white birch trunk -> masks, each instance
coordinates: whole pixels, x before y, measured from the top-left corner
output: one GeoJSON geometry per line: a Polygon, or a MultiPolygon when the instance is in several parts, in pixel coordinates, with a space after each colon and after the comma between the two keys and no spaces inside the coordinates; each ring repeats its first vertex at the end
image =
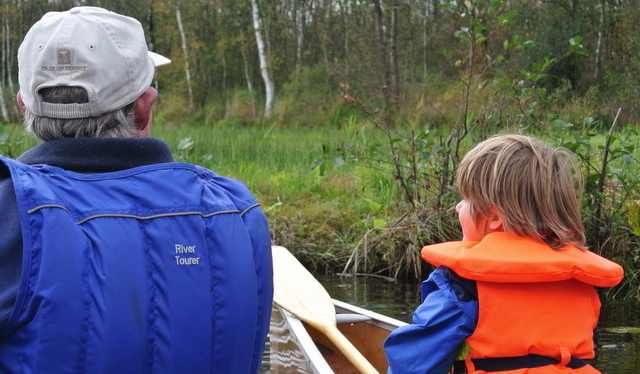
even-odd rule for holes
{"type": "Polygon", "coordinates": [[[183,53],[185,62],[185,72],[188,90],[189,100],[189,106],[190,112],[194,112],[194,108],[193,91],[191,82],[191,78],[189,60],[188,50],[183,26],[181,18],[180,5],[179,7],[179,3],[176,7],[176,16],[179,30],[181,38],[182,48],[183,53]]]}
{"type": "Polygon", "coordinates": [[[273,105],[274,88],[274,84],[269,72],[267,55],[265,43],[261,29],[261,19],[257,2],[257,0],[251,0],[252,12],[256,41],[258,49],[261,74],[264,81],[266,98],[265,103],[264,116],[267,120],[270,118],[273,105]]]}

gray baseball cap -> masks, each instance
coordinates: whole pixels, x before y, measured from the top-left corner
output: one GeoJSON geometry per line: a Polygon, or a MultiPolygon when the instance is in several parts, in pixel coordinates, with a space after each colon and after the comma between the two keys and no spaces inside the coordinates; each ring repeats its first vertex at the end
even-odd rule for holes
{"type": "Polygon", "coordinates": [[[158,54],[148,51],[143,29],[140,23],[135,19],[96,7],[76,7],[64,12],[48,12],[27,33],[18,51],[19,81],[21,96],[28,110],[39,116],[68,119],[73,118],[96,117],[123,107],[139,98],[151,84],[155,71],[155,67],[171,63],[169,59],[158,54]],[[78,104],[64,104],[43,102],[39,90],[43,88],[55,86],[74,86],[83,88],[88,92],[89,102],[78,104]]]}

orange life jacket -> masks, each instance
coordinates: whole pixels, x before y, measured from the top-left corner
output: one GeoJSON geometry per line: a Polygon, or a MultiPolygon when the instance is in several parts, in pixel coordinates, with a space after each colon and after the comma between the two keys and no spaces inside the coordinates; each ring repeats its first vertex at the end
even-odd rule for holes
{"type": "Polygon", "coordinates": [[[422,257],[432,265],[449,267],[462,277],[477,281],[479,313],[475,332],[466,340],[471,350],[466,361],[468,373],[485,373],[475,369],[471,359],[540,355],[558,360],[559,364],[500,372],[513,374],[534,373],[600,373],[589,364],[577,370],[565,367],[571,358],[590,359],[594,357],[593,342],[593,333],[599,317],[600,301],[594,286],[605,287],[614,286],[622,280],[623,270],[619,265],[591,252],[572,247],[556,250],[541,242],[501,232],[487,235],[481,242],[450,242],[427,246],[422,249],[422,257]]]}

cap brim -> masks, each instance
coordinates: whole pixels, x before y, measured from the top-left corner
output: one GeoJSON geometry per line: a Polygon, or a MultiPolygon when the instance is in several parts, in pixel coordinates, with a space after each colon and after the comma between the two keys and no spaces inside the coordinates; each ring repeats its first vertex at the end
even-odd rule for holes
{"type": "Polygon", "coordinates": [[[153,62],[155,67],[171,64],[171,60],[159,54],[150,51],[148,52],[149,56],[153,62]]]}

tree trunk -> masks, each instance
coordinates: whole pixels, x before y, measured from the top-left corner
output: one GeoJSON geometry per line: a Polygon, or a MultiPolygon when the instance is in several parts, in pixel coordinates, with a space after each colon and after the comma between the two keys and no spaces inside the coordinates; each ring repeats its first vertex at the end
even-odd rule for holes
{"type": "Polygon", "coordinates": [[[329,0],[323,0],[323,4],[321,12],[318,12],[323,16],[319,18],[324,20],[324,22],[317,22],[315,23],[318,30],[320,44],[320,48],[322,52],[323,60],[326,70],[329,71],[330,70],[329,55],[327,44],[328,34],[328,27],[331,23],[331,9],[329,5],[329,0]]]}
{"type": "Polygon", "coordinates": [[[427,79],[429,72],[429,53],[430,39],[436,31],[436,27],[438,12],[438,0],[429,0],[425,2],[424,14],[423,37],[423,79],[425,83],[427,79]]]}
{"type": "Polygon", "coordinates": [[[306,9],[304,0],[300,1],[300,3],[296,3],[295,7],[296,41],[296,59],[295,63],[296,67],[296,71],[301,66],[302,62],[302,55],[304,47],[306,15],[305,16],[306,9]]]}
{"type": "Polygon", "coordinates": [[[253,94],[253,85],[251,76],[250,72],[250,68],[248,60],[246,51],[242,50],[242,53],[241,53],[243,61],[244,69],[243,68],[248,91],[249,91],[251,99],[251,103],[252,115],[255,120],[256,117],[256,109],[255,102],[253,94]]]}
{"type": "Polygon", "coordinates": [[[603,32],[605,25],[605,20],[604,22],[605,14],[605,10],[604,8],[606,5],[604,1],[602,1],[595,6],[599,8],[599,26],[597,30],[597,41],[594,59],[594,79],[598,79],[599,73],[599,66],[601,59],[601,49],[603,36],[603,32]]]}
{"type": "Polygon", "coordinates": [[[243,70],[248,90],[251,95],[253,95],[253,85],[250,72],[248,59],[247,57],[247,53],[243,50],[241,54],[242,56],[244,68],[243,70]]]}
{"type": "Polygon", "coordinates": [[[182,22],[180,8],[180,3],[176,7],[176,16],[179,30],[181,38],[181,45],[184,57],[185,63],[185,73],[187,84],[189,99],[189,109],[192,114],[195,111],[194,106],[193,91],[191,81],[191,77],[188,51],[185,34],[182,22]]]}
{"type": "Polygon", "coordinates": [[[222,98],[226,98],[227,75],[227,71],[226,54],[223,54],[221,58],[222,68],[221,88],[222,98]]]}
{"type": "Polygon", "coordinates": [[[349,21],[349,16],[347,7],[346,0],[341,0],[340,5],[343,22],[344,32],[343,31],[344,43],[344,47],[343,45],[344,51],[345,75],[348,77],[350,74],[350,41],[348,29],[349,21]]]}
{"type": "Polygon", "coordinates": [[[0,111],[2,115],[2,120],[6,123],[10,122],[9,114],[7,105],[4,96],[4,90],[2,85],[0,85],[0,111]]]}
{"type": "Polygon", "coordinates": [[[425,8],[423,24],[423,78],[423,82],[426,82],[428,75],[428,67],[429,69],[428,60],[429,35],[429,24],[428,9],[428,5],[425,4],[425,8]]]}
{"type": "MultiPolygon", "coordinates": [[[[391,85],[394,96],[398,97],[400,93],[398,58],[397,35],[398,31],[398,4],[394,2],[391,6],[391,21],[389,43],[389,65],[391,85]]],[[[399,104],[396,100],[396,106],[399,104]]]]}
{"type": "Polygon", "coordinates": [[[2,49],[0,62],[3,66],[0,70],[0,112],[2,116],[2,119],[5,123],[10,121],[8,108],[4,94],[4,87],[9,85],[10,89],[10,92],[13,92],[13,86],[11,76],[11,60],[10,56],[11,54],[10,31],[8,5],[4,3],[4,15],[2,18],[2,28],[4,36],[0,42],[0,48],[2,49]]]}
{"type": "Polygon", "coordinates": [[[268,119],[270,118],[273,104],[274,88],[274,84],[268,68],[268,62],[265,41],[262,34],[262,22],[257,2],[257,0],[251,0],[252,14],[256,40],[259,56],[261,74],[264,81],[266,98],[265,101],[264,117],[268,119]]]}
{"type": "MultiPolygon", "coordinates": [[[[379,49],[380,53],[380,61],[382,62],[383,78],[384,84],[389,87],[390,83],[390,77],[389,56],[387,52],[388,46],[384,23],[384,16],[380,0],[374,0],[374,9],[377,34],[380,47],[379,49]]],[[[388,106],[389,102],[389,90],[383,90],[385,105],[388,106]]]]}

